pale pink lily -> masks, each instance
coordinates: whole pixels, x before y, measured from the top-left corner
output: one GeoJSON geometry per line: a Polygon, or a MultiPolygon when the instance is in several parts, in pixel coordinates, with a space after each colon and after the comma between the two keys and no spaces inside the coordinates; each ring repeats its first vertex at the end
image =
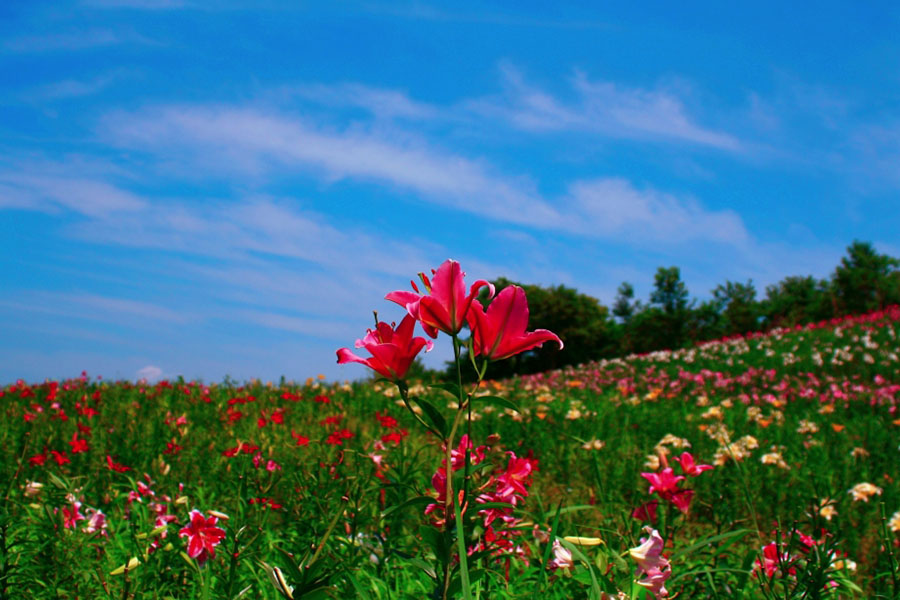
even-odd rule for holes
{"type": "Polygon", "coordinates": [[[563,343],[557,335],[543,328],[527,333],[529,313],[525,291],[520,286],[508,286],[501,291],[485,311],[479,301],[473,300],[468,317],[468,321],[473,333],[474,354],[493,360],[501,360],[539,346],[548,341],[554,341],[559,344],[559,348],[563,349],[563,343]]]}
{"type": "Polygon", "coordinates": [[[427,335],[434,338],[440,330],[449,335],[457,335],[464,324],[468,311],[479,291],[483,286],[488,288],[490,298],[494,293],[494,286],[486,280],[478,280],[471,286],[467,296],[464,278],[465,274],[461,269],[458,262],[448,259],[434,272],[431,280],[421,272],[420,276],[428,294],[420,294],[415,282],[411,282],[414,292],[398,290],[387,294],[385,299],[395,302],[406,308],[409,314],[421,323],[427,335]]]}
{"type": "Polygon", "coordinates": [[[107,523],[106,515],[98,509],[88,509],[89,515],[87,519],[87,523],[83,528],[84,533],[92,534],[99,531],[102,535],[106,535],[107,523]]]}
{"type": "Polygon", "coordinates": [[[370,329],[365,337],[354,344],[356,348],[364,348],[372,354],[371,358],[365,359],[358,356],[345,347],[337,351],[337,363],[342,364],[353,362],[364,364],[388,379],[395,381],[403,379],[416,356],[424,348],[429,351],[434,343],[422,337],[412,337],[416,321],[411,315],[407,315],[396,328],[384,322],[378,322],[375,330],[370,329]]]}
{"type": "Polygon", "coordinates": [[[548,561],[547,565],[552,571],[559,568],[566,569],[570,569],[575,565],[571,551],[560,544],[559,540],[554,540],[552,547],[553,553],[553,558],[548,561]]]}
{"type": "Polygon", "coordinates": [[[664,542],[658,531],[648,526],[643,529],[649,536],[638,546],[629,550],[629,554],[637,564],[636,577],[641,578],[636,582],[657,597],[666,597],[668,593],[664,586],[665,582],[671,574],[669,562],[662,554],[664,542]]]}

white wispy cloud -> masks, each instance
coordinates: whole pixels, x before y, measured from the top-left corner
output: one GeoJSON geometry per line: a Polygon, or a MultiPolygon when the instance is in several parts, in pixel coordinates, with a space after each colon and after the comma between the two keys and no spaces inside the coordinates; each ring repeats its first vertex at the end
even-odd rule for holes
{"type": "Polygon", "coordinates": [[[630,86],[608,81],[594,81],[581,72],[576,72],[571,81],[571,88],[575,95],[573,100],[567,101],[526,82],[522,74],[514,67],[503,63],[501,70],[505,92],[499,96],[474,100],[467,103],[468,109],[489,117],[502,119],[517,128],[534,132],[562,131],[600,135],[616,138],[681,142],[729,151],[741,150],[741,141],[731,134],[700,125],[691,117],[683,100],[676,91],[662,86],[651,89],[630,86]]]}
{"type": "Polygon", "coordinates": [[[0,208],[18,208],[52,212],[61,209],[65,209],[88,216],[97,217],[117,212],[131,212],[143,209],[146,205],[137,195],[116,185],[100,179],[81,177],[74,173],[68,174],[60,174],[20,165],[14,169],[0,170],[0,208]]]}
{"type": "Polygon", "coordinates": [[[38,314],[130,326],[139,329],[148,329],[159,323],[184,324],[194,319],[193,315],[151,302],[91,293],[73,293],[42,290],[26,290],[18,292],[16,300],[0,300],[0,306],[23,313],[38,314]]]}
{"type": "Polygon", "coordinates": [[[374,87],[352,82],[344,82],[336,84],[323,84],[319,83],[302,85],[285,86],[274,90],[266,95],[276,97],[301,99],[319,104],[331,109],[340,108],[354,108],[361,109],[380,119],[396,119],[427,120],[439,118],[446,118],[448,111],[437,106],[412,99],[406,91],[374,87]]]}
{"type": "MultiPolygon", "coordinates": [[[[656,239],[675,242],[702,239],[735,243],[747,237],[739,216],[734,213],[709,213],[695,200],[632,187],[615,178],[572,182],[569,194],[558,198],[546,198],[528,177],[502,174],[482,160],[475,160],[437,148],[400,130],[328,130],[314,127],[301,117],[252,108],[179,106],[116,114],[105,121],[105,134],[113,144],[153,152],[168,162],[176,152],[183,168],[195,174],[203,170],[218,177],[237,174],[278,176],[299,166],[324,181],[349,178],[394,186],[417,193],[418,199],[499,221],[534,228],[571,232],[590,237],[630,236],[638,225],[656,239]],[[677,230],[669,225],[651,223],[657,218],[681,225],[677,230]],[[672,231],[680,235],[667,238],[672,231]]],[[[277,228],[291,220],[271,213],[278,208],[261,205],[243,219],[251,224],[257,217],[277,228]]]]}
{"type": "Polygon", "coordinates": [[[230,259],[245,258],[249,255],[266,255],[306,261],[323,269],[345,269],[351,266],[375,272],[396,274],[413,272],[428,261],[426,252],[415,244],[376,235],[358,229],[334,226],[320,215],[303,209],[294,202],[257,197],[233,201],[211,201],[194,204],[188,201],[160,200],[147,204],[144,210],[75,223],[68,226],[68,233],[84,240],[140,248],[148,248],[230,259]]]}
{"type": "Polygon", "coordinates": [[[675,242],[705,240],[730,244],[744,244],[749,240],[749,236],[739,215],[732,210],[710,211],[702,207],[699,202],[690,197],[680,197],[651,189],[638,189],[627,180],[619,178],[605,178],[575,182],[569,189],[569,213],[573,218],[567,220],[572,230],[584,234],[605,236],[638,235],[644,241],[662,241],[675,242]]]}

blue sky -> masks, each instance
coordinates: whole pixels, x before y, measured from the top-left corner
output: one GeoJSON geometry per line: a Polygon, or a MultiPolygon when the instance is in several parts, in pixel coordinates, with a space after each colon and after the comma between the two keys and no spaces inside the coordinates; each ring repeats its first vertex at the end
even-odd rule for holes
{"type": "MultiPolygon", "coordinates": [[[[678,265],[692,295],[702,298],[724,280],[753,280],[759,290],[789,274],[827,276],[854,238],[873,242],[880,251],[900,257],[900,42],[900,10],[895,3],[754,3],[739,7],[715,3],[625,3],[621,6],[538,2],[494,3],[329,3],[157,0],[12,1],[0,3],[0,260],[4,292],[0,298],[0,382],[76,376],[83,369],[108,378],[165,377],[300,379],[322,373],[333,379],[361,377],[363,366],[336,366],[334,351],[362,336],[376,308],[383,318],[399,320],[403,310],[381,298],[451,256],[461,262],[470,279],[502,276],[528,283],[569,285],[611,304],[617,286],[627,279],[645,298],[657,266],[678,265]]],[[[427,362],[439,366],[450,350],[439,342],[427,362]]]]}

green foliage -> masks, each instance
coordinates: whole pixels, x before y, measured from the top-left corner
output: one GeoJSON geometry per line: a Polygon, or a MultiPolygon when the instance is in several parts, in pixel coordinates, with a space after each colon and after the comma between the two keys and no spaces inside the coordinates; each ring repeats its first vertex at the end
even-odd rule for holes
{"type": "Polygon", "coordinates": [[[832,282],[837,302],[843,314],[859,313],[882,308],[886,305],[900,302],[900,274],[897,270],[899,263],[898,259],[877,253],[872,245],[866,242],[855,241],[847,248],[847,254],[836,269],[832,278],[832,282]]]}
{"type": "Polygon", "coordinates": [[[722,313],[722,333],[729,336],[757,330],[759,326],[759,319],[760,307],[756,300],[756,290],[751,280],[746,283],[728,281],[724,284],[716,287],[713,291],[713,297],[724,309],[722,313]]]}
{"type": "MultiPolygon", "coordinates": [[[[564,600],[632,590],[636,565],[627,552],[647,536],[631,511],[653,497],[640,473],[656,471],[661,447],[678,474],[674,457],[688,449],[699,463],[717,467],[682,483],[695,492],[687,515],[661,502],[656,527],[663,535],[673,572],[666,587],[680,598],[896,598],[899,582],[892,514],[900,508],[895,402],[900,378],[900,310],[820,327],[601,362],[483,384],[472,407],[471,436],[488,457],[471,481],[495,479],[511,451],[540,461],[527,498],[515,506],[516,552],[495,557],[475,550],[466,562],[472,598],[564,600]],[[774,541],[793,558],[767,575],[757,565],[763,548],[774,541]],[[848,491],[864,481],[881,489],[867,501],[857,500],[848,491]],[[571,553],[571,567],[558,567],[550,562],[561,549],[571,553]],[[800,534],[815,537],[815,546],[806,546],[800,534]],[[720,441],[727,430],[731,451],[720,441]]],[[[0,388],[5,427],[1,429],[0,581],[3,598],[76,598],[430,598],[443,581],[440,565],[451,564],[449,587],[464,594],[463,575],[453,562],[461,537],[436,526],[424,510],[436,497],[431,478],[446,454],[439,441],[398,404],[398,388],[384,382],[299,384],[163,382],[154,385],[74,379],[53,388],[49,383],[0,388]],[[178,535],[191,509],[224,511],[226,538],[204,565],[186,555],[186,540],[178,535]],[[64,515],[74,499],[108,516],[107,531],[87,531],[85,520],[66,527],[64,515]],[[75,432],[89,441],[89,450],[72,454],[70,443],[75,432]],[[156,526],[160,505],[179,521],[156,526]],[[67,450],[70,462],[57,465],[48,451],[67,450]],[[245,441],[260,447],[250,453],[229,451],[245,441]],[[111,471],[106,456],[132,470],[111,471]],[[282,468],[267,470],[268,459],[282,468]]],[[[430,428],[445,429],[432,411],[451,414],[466,386],[410,384],[430,428]]],[[[475,541],[484,522],[471,507],[456,518],[466,521],[466,542],[475,541]]],[[[460,469],[453,489],[466,488],[460,469]]]]}
{"type": "Polygon", "coordinates": [[[766,298],[762,303],[761,309],[764,315],[764,323],[767,328],[778,327],[790,327],[800,324],[825,320],[835,316],[833,298],[827,281],[819,281],[812,277],[791,276],[784,279],[778,284],[766,287],[766,298]]]}

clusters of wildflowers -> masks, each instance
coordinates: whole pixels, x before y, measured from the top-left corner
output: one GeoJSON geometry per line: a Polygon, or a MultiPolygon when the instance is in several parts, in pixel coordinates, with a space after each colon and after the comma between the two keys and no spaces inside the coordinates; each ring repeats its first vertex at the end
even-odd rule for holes
{"type": "MultiPolygon", "coordinates": [[[[532,482],[532,476],[538,469],[539,461],[532,456],[518,457],[513,451],[506,451],[507,460],[505,466],[494,470],[483,481],[477,480],[473,483],[477,513],[484,531],[477,543],[469,548],[469,553],[482,550],[497,554],[513,551],[521,555],[525,550],[520,546],[516,546],[515,538],[523,532],[515,527],[522,523],[514,514],[514,509],[522,504],[528,496],[528,488],[532,482]],[[489,508],[477,508],[483,504],[490,504],[489,508]]],[[[432,523],[441,527],[448,518],[453,520],[453,514],[446,515],[446,497],[447,477],[446,460],[431,478],[436,501],[425,508],[425,515],[432,515],[432,523]]],[[[467,435],[463,435],[457,448],[451,450],[451,472],[457,472],[465,467],[465,456],[468,451],[470,466],[476,466],[485,461],[487,446],[474,446],[467,435]]],[[[462,503],[463,495],[460,490],[457,501],[462,503]]],[[[464,515],[468,507],[463,505],[461,511],[464,515]]]]}
{"type": "MultiPolygon", "coordinates": [[[[482,532],[468,553],[483,551],[493,554],[522,553],[513,539],[521,533],[513,527],[521,522],[512,513],[527,498],[532,476],[539,463],[531,454],[523,458],[510,451],[505,467],[488,474],[484,469],[471,473],[485,458],[486,446],[475,446],[467,433],[462,435],[457,446],[452,441],[463,416],[470,425],[472,420],[471,402],[474,392],[463,394],[461,379],[457,387],[458,399],[447,406],[457,412],[449,428],[436,408],[427,405],[429,425],[410,402],[409,388],[404,379],[419,352],[432,349],[433,341],[413,335],[418,322],[428,337],[436,339],[440,332],[452,337],[456,362],[459,367],[461,344],[458,336],[466,324],[472,332],[467,344],[472,360],[482,359],[476,390],[482,381],[488,361],[502,360],[554,340],[562,349],[563,344],[558,336],[547,330],[527,331],[529,313],[524,289],[511,285],[495,296],[495,288],[489,281],[479,280],[467,288],[464,280],[465,274],[457,261],[447,260],[430,276],[420,273],[424,294],[413,280],[412,291],[399,290],[387,294],[385,299],[401,305],[407,313],[398,325],[378,321],[354,347],[367,349],[371,357],[359,357],[346,347],[337,350],[338,364],[354,362],[366,365],[384,378],[396,383],[403,403],[428,430],[441,437],[445,458],[431,479],[435,502],[429,503],[425,510],[435,525],[450,531],[454,526],[460,545],[466,535],[464,525],[455,518],[456,513],[465,515],[472,505],[490,505],[476,510],[482,532]],[[465,484],[454,494],[453,473],[464,469],[465,484]],[[477,297],[484,288],[492,301],[486,310],[477,297]]],[[[388,442],[399,443],[407,433],[396,429],[377,442],[375,451],[382,451],[388,442]]],[[[443,560],[443,593],[446,598],[451,576],[451,560],[443,560]]],[[[383,427],[394,429],[398,425],[393,418],[375,414],[383,427]]],[[[383,454],[370,454],[375,463],[377,476],[383,473],[383,454]]],[[[464,581],[467,570],[462,556],[457,556],[464,581]]]]}
{"type": "Polygon", "coordinates": [[[770,584],[776,580],[788,580],[792,583],[813,564],[825,574],[825,588],[840,587],[838,581],[841,577],[841,572],[856,571],[856,563],[847,557],[846,553],[827,546],[829,535],[823,530],[821,539],[816,539],[798,530],[793,531],[770,542],[763,547],[760,556],[755,562],[753,572],[757,578],[765,578],[770,584]]]}

